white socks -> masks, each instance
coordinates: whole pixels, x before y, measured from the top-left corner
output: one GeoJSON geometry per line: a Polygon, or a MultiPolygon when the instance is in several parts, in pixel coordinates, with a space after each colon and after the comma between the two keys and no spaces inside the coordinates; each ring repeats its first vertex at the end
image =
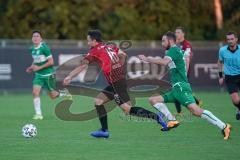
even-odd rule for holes
{"type": "Polygon", "coordinates": [[[176,119],[170,112],[167,107],[164,103],[156,103],[154,106],[153,104],[154,108],[155,108],[162,113],[163,113],[166,118],[171,121],[172,120],[176,120],[176,119]]]}
{"type": "Polygon", "coordinates": [[[206,110],[204,110],[201,116],[201,118],[205,119],[212,124],[217,126],[218,127],[222,130],[226,127],[226,124],[224,123],[219,119],[213,115],[210,111],[206,110]]]}
{"type": "Polygon", "coordinates": [[[34,106],[35,110],[35,113],[38,115],[42,115],[41,108],[41,106],[40,97],[37,97],[33,99],[34,106]]]}

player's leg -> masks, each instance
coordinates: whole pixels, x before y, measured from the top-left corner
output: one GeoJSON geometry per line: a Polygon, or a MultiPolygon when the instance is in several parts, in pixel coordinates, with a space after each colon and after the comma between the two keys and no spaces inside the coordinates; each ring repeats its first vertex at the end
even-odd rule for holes
{"type": "Polygon", "coordinates": [[[150,118],[155,120],[163,126],[163,129],[164,131],[168,129],[166,126],[166,124],[162,118],[158,115],[152,112],[141,107],[133,106],[132,105],[130,101],[130,98],[128,93],[127,88],[126,80],[124,79],[122,80],[117,81],[119,82],[114,83],[113,87],[115,95],[114,93],[114,96],[115,102],[118,104],[125,114],[128,114],[139,117],[150,118]]]}
{"type": "Polygon", "coordinates": [[[235,92],[231,94],[230,94],[232,102],[237,109],[236,118],[238,120],[240,120],[240,99],[238,93],[239,92],[235,92]]]}
{"type": "Polygon", "coordinates": [[[114,98],[110,98],[109,100],[108,96],[104,95],[106,94],[102,92],[100,93],[99,93],[95,99],[95,105],[98,116],[99,116],[99,120],[101,124],[101,128],[103,131],[108,130],[108,126],[107,115],[106,108],[105,110],[104,104],[112,100],[114,98]]]}
{"type": "Polygon", "coordinates": [[[238,80],[238,77],[229,76],[225,76],[225,80],[227,88],[231,98],[233,105],[237,108],[236,119],[239,120],[240,118],[240,99],[238,93],[240,86],[240,82],[239,82],[240,80],[238,80]]]}
{"type": "Polygon", "coordinates": [[[177,112],[177,114],[181,114],[182,110],[181,108],[181,104],[177,101],[174,102],[177,112]]]}
{"type": "Polygon", "coordinates": [[[222,132],[224,135],[224,139],[227,140],[229,138],[230,134],[230,130],[231,126],[230,125],[225,123],[218,118],[211,112],[207,110],[205,110],[196,105],[196,103],[190,103],[192,104],[188,104],[187,107],[190,111],[191,113],[192,111],[193,115],[200,117],[206,120],[210,123],[217,126],[218,128],[222,130],[222,132]]]}
{"type": "Polygon", "coordinates": [[[201,108],[197,105],[192,94],[191,89],[187,84],[183,84],[180,88],[176,89],[174,94],[175,94],[176,99],[183,105],[186,106],[193,115],[200,117],[207,120],[209,122],[214,125],[215,125],[223,131],[224,135],[224,139],[228,139],[230,135],[230,125],[226,124],[219,119],[209,111],[201,108]]]}
{"type": "Polygon", "coordinates": [[[168,130],[167,125],[167,124],[163,118],[162,114],[159,113],[159,114],[154,113],[142,107],[137,106],[133,106],[128,102],[124,102],[126,103],[119,104],[120,108],[122,109],[125,114],[139,117],[147,118],[155,120],[163,127],[162,130],[162,131],[166,131],[168,130]]]}
{"type": "Polygon", "coordinates": [[[150,104],[156,109],[162,113],[167,119],[168,121],[167,126],[169,129],[177,127],[180,124],[176,119],[171,113],[168,109],[165,103],[163,102],[169,103],[167,102],[172,103],[175,101],[175,100],[172,94],[172,91],[170,91],[166,93],[163,96],[159,95],[150,97],[149,100],[150,104]]]}
{"type": "Polygon", "coordinates": [[[104,106],[104,104],[114,99],[114,95],[113,91],[112,86],[107,86],[103,91],[99,93],[95,99],[95,106],[98,116],[99,116],[99,120],[101,125],[101,129],[96,131],[91,132],[90,135],[97,138],[107,138],[109,137],[108,126],[107,114],[106,110],[104,106]]]}
{"type": "Polygon", "coordinates": [[[40,95],[43,84],[43,82],[40,77],[35,76],[33,82],[33,88],[32,92],[33,96],[33,101],[35,112],[35,116],[34,114],[33,119],[43,119],[41,108],[41,104],[40,95]]]}
{"type": "Polygon", "coordinates": [[[48,94],[51,99],[55,99],[59,97],[65,97],[67,99],[72,99],[72,96],[67,89],[60,90],[56,90],[56,80],[55,75],[51,75],[51,76],[45,78],[44,81],[45,79],[44,83],[48,91],[48,94]]]}

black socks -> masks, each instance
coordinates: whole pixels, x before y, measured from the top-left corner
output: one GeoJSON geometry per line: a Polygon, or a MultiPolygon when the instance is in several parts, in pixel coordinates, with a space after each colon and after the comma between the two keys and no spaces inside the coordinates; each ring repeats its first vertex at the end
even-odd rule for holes
{"type": "Polygon", "coordinates": [[[157,114],[154,113],[143,108],[139,107],[131,107],[130,112],[129,114],[135,116],[147,118],[153,119],[157,121],[158,121],[158,117],[157,114]]]}
{"type": "Polygon", "coordinates": [[[97,111],[97,115],[98,113],[100,124],[101,122],[102,130],[104,131],[108,130],[107,114],[107,113],[104,107],[104,106],[105,105],[95,105],[97,111]]]}
{"type": "Polygon", "coordinates": [[[177,112],[177,113],[181,113],[182,109],[181,108],[181,104],[177,101],[175,101],[175,105],[177,112]]]}
{"type": "Polygon", "coordinates": [[[240,112],[240,101],[238,104],[234,104],[238,109],[240,112]]]}

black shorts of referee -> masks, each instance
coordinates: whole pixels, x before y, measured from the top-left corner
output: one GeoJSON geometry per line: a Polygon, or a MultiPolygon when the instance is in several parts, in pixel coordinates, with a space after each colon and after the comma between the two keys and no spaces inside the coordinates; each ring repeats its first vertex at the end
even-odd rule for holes
{"type": "Polygon", "coordinates": [[[231,94],[239,91],[240,87],[240,75],[225,75],[225,83],[227,87],[229,94],[231,94]]]}

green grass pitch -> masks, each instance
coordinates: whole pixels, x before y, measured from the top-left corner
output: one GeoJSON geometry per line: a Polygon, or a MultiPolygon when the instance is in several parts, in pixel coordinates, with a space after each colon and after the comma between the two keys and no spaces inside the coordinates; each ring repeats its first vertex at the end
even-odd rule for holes
{"type": "MultiPolygon", "coordinates": [[[[71,122],[63,121],[57,118],[54,112],[55,106],[59,100],[53,101],[44,94],[42,97],[42,109],[45,120],[32,120],[33,113],[32,99],[31,95],[0,95],[0,160],[27,160],[31,159],[36,160],[94,160],[98,159],[111,160],[128,160],[132,159],[139,160],[223,160],[227,159],[231,160],[235,160],[239,159],[240,153],[240,122],[235,120],[235,109],[232,105],[228,94],[217,92],[200,92],[196,95],[202,99],[205,107],[221,119],[231,124],[233,128],[230,141],[224,141],[219,129],[209,124],[200,118],[184,119],[179,127],[168,132],[161,132],[158,124],[154,122],[131,120],[124,118],[119,107],[109,114],[109,126],[111,135],[109,139],[95,139],[89,136],[89,132],[99,128],[99,124],[98,119],[82,122],[71,122]],[[38,132],[37,137],[28,139],[24,138],[21,134],[21,127],[27,123],[32,123],[37,126],[38,132]]],[[[93,102],[91,98],[81,97],[75,96],[73,105],[71,110],[76,113],[90,110],[89,106],[93,107],[93,102]]],[[[137,99],[137,105],[153,110],[148,103],[146,98],[137,99]]],[[[175,112],[174,105],[168,105],[171,111],[175,112]]],[[[189,112],[184,108],[185,115],[189,115],[189,112]]]]}

